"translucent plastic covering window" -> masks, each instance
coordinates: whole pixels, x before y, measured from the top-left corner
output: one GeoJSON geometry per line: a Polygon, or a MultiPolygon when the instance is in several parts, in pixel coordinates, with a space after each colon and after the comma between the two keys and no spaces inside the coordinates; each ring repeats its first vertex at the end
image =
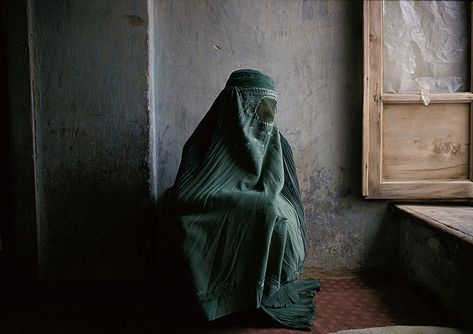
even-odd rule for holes
{"type": "Polygon", "coordinates": [[[427,97],[430,93],[444,93],[463,92],[469,89],[468,75],[469,71],[469,43],[467,5],[467,1],[383,1],[384,64],[384,93],[421,93],[427,97]]]}

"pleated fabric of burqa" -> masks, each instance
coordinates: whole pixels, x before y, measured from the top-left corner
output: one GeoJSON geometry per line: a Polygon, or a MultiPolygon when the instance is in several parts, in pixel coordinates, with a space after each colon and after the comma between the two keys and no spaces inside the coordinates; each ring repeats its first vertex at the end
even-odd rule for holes
{"type": "Polygon", "coordinates": [[[178,229],[180,252],[183,257],[197,303],[208,320],[213,320],[238,311],[261,308],[273,319],[286,327],[311,330],[315,317],[315,291],[319,289],[319,281],[298,279],[302,269],[306,253],[307,237],[304,212],[291,148],[280,132],[275,122],[277,99],[273,79],[259,72],[252,70],[239,70],[232,73],[226,85],[184,146],[181,162],[171,195],[167,196],[165,205],[169,212],[169,219],[178,229]]]}

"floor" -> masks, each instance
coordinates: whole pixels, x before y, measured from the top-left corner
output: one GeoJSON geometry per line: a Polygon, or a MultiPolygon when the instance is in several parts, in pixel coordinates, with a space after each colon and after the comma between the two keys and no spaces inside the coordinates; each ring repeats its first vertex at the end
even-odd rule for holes
{"type": "Polygon", "coordinates": [[[420,298],[417,294],[395,281],[378,280],[371,278],[361,278],[328,279],[323,280],[323,290],[318,294],[317,302],[319,309],[319,313],[313,333],[322,334],[344,329],[378,327],[392,325],[423,325],[450,326],[454,327],[455,323],[432,302],[428,303],[420,298]]]}
{"type": "MultiPolygon", "coordinates": [[[[69,293],[67,289],[52,296],[47,289],[31,297],[20,295],[16,298],[10,295],[8,303],[3,303],[0,307],[0,324],[0,333],[146,333],[213,333],[217,334],[304,333],[299,331],[280,328],[274,328],[274,324],[260,314],[250,313],[235,315],[212,323],[200,324],[186,322],[187,315],[181,313],[177,308],[168,313],[175,316],[164,316],[156,302],[160,297],[150,293],[146,299],[146,288],[132,292],[120,293],[108,286],[104,291],[97,287],[92,290],[75,289],[75,293],[69,293]]],[[[356,277],[333,278],[321,278],[322,289],[316,296],[318,314],[312,334],[324,334],[344,329],[394,325],[429,325],[459,327],[448,316],[432,303],[427,303],[414,292],[404,287],[397,280],[356,277]]],[[[160,301],[160,307],[173,308],[172,304],[160,301]]]]}

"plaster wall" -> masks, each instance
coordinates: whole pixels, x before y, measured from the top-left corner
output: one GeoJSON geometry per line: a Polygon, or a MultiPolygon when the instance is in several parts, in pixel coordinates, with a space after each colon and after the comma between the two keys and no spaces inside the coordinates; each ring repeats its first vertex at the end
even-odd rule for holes
{"type": "Polygon", "coordinates": [[[362,2],[352,1],[214,0],[192,1],[160,0],[154,3],[154,56],[156,140],[156,181],[158,193],[173,183],[178,166],[183,145],[225,84],[227,78],[234,69],[251,68],[262,71],[275,79],[278,93],[278,112],[277,121],[281,131],[292,145],[304,202],[310,239],[307,266],[330,271],[341,269],[350,270],[387,265],[392,254],[395,236],[386,218],[386,203],[364,201],[361,196],[362,55],[362,2]]]}
{"type": "MultiPolygon", "coordinates": [[[[150,221],[146,218],[150,169],[148,165],[149,137],[148,85],[147,2],[138,0],[107,0],[99,1],[46,0],[38,1],[27,1],[31,87],[33,131],[34,163],[35,191],[35,222],[37,249],[38,277],[47,280],[133,280],[148,277],[153,268],[154,240],[150,221]]],[[[25,126],[23,135],[31,134],[32,129],[25,126]]]]}
{"type": "Polygon", "coordinates": [[[15,240],[18,257],[28,276],[48,280],[140,280],[152,277],[155,243],[161,241],[153,234],[155,222],[149,219],[149,209],[157,194],[174,181],[184,143],[223,87],[230,73],[237,68],[255,68],[275,78],[279,95],[277,123],[292,145],[302,190],[310,239],[307,266],[324,270],[352,270],[386,265],[392,257],[396,238],[386,217],[386,202],[366,202],[361,197],[362,45],[362,3],[354,1],[214,0],[131,0],[76,1],[68,0],[24,0],[9,2],[9,74],[12,164],[16,207],[15,240]]]}

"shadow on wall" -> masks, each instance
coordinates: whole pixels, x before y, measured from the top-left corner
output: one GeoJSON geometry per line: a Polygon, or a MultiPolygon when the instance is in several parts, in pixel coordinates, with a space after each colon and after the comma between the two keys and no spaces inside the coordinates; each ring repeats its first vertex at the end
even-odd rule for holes
{"type": "Polygon", "coordinates": [[[366,262],[377,264],[377,269],[380,269],[386,272],[396,271],[398,266],[399,244],[399,225],[394,214],[389,207],[385,210],[381,221],[373,236],[371,243],[368,249],[366,262]]]}
{"type": "Polygon", "coordinates": [[[0,15],[2,19],[0,29],[0,44],[1,48],[0,55],[0,109],[4,112],[0,112],[0,155],[2,162],[0,172],[0,207],[2,218],[2,224],[0,224],[0,281],[12,272],[11,267],[13,265],[12,256],[14,228],[13,221],[12,202],[13,194],[11,180],[11,165],[9,135],[9,129],[10,119],[7,110],[9,110],[8,99],[7,56],[6,52],[7,36],[7,29],[6,25],[7,11],[7,2],[3,2],[0,6],[0,15]]]}

